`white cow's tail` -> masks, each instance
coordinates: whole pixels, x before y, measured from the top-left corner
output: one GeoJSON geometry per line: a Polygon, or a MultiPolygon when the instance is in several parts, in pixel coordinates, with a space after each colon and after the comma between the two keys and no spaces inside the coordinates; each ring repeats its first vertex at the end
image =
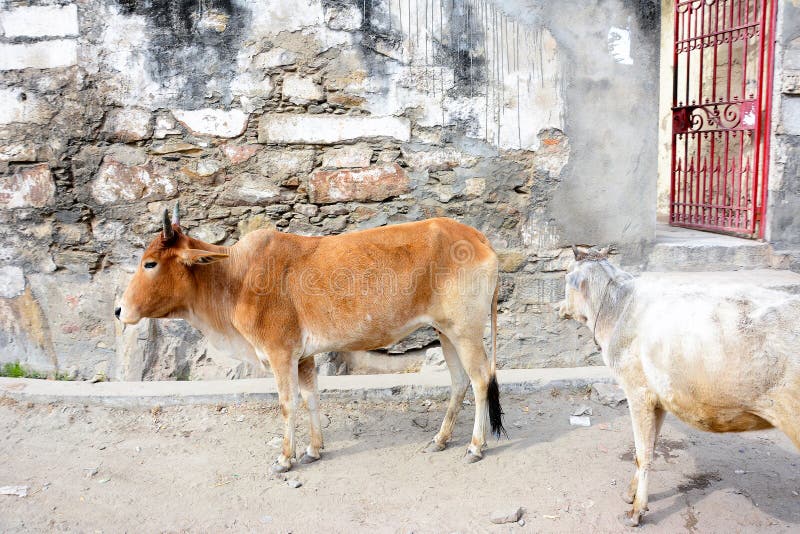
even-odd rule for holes
{"type": "Polygon", "coordinates": [[[491,312],[491,329],[492,357],[490,363],[490,380],[488,385],[487,396],[489,411],[489,417],[492,433],[498,438],[503,434],[507,435],[502,422],[503,411],[500,404],[499,395],[499,386],[496,379],[497,339],[497,312],[500,278],[498,277],[493,297],[491,312]]]}

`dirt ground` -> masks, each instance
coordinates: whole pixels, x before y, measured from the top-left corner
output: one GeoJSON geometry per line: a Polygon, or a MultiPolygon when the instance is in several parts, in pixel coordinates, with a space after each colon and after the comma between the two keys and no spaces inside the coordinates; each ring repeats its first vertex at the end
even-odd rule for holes
{"type": "MultiPolygon", "coordinates": [[[[471,431],[473,406],[464,406],[452,445],[436,455],[419,452],[436,431],[444,410],[444,402],[329,402],[324,404],[326,448],[321,462],[296,468],[286,476],[270,477],[268,467],[276,454],[281,422],[275,406],[258,404],[126,410],[68,405],[24,405],[7,400],[0,403],[0,485],[30,485],[28,497],[0,496],[0,532],[354,532],[443,533],[462,532],[625,532],[617,518],[626,508],[619,495],[632,473],[632,436],[626,405],[613,409],[588,400],[581,391],[554,391],[503,398],[510,440],[491,441],[483,461],[469,465],[461,462],[471,431]],[[493,525],[488,519],[494,511],[524,507],[524,524],[493,525]],[[592,427],[570,427],[568,419],[575,406],[586,403],[593,408],[592,427]],[[301,488],[289,487],[286,478],[301,481],[301,488]]],[[[800,456],[783,435],[775,431],[744,434],[713,435],[691,430],[670,416],[667,420],[650,480],[651,501],[641,532],[797,532],[800,527],[800,456]]],[[[301,417],[300,443],[306,444],[306,419],[301,417]]]]}

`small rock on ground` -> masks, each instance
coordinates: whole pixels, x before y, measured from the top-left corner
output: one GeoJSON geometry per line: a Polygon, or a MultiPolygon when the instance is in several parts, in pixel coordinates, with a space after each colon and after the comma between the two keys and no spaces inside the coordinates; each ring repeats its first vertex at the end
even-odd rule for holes
{"type": "Polygon", "coordinates": [[[515,508],[510,510],[499,511],[493,512],[490,518],[491,522],[496,524],[513,523],[517,522],[520,520],[524,510],[520,507],[515,508]]]}
{"type": "Polygon", "coordinates": [[[615,384],[603,383],[592,384],[592,395],[595,400],[600,403],[612,407],[616,407],[621,403],[626,401],[626,396],[622,388],[615,384]]]}
{"type": "Polygon", "coordinates": [[[290,479],[287,481],[287,485],[293,488],[298,488],[302,486],[302,484],[299,480],[295,479],[290,479]]]}

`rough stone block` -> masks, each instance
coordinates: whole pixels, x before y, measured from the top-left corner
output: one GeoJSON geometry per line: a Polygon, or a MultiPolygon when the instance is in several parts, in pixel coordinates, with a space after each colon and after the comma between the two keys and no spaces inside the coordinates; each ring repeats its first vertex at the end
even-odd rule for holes
{"type": "Polygon", "coordinates": [[[396,164],[387,164],[356,170],[324,171],[316,171],[309,182],[309,196],[312,202],[322,204],[351,201],[377,201],[410,192],[410,185],[409,178],[403,169],[396,164]]]}
{"type": "Polygon", "coordinates": [[[0,162],[33,162],[36,158],[36,148],[33,144],[25,142],[21,142],[19,143],[10,143],[0,147],[0,162]]]}
{"type": "Polygon", "coordinates": [[[193,133],[199,135],[205,135],[226,138],[232,138],[242,134],[247,126],[248,115],[242,111],[237,109],[226,110],[209,108],[194,110],[172,110],[173,116],[193,133]]]}
{"type": "Polygon", "coordinates": [[[325,13],[325,20],[328,27],[334,30],[350,31],[354,31],[361,28],[363,18],[361,10],[355,5],[337,5],[333,4],[326,8],[325,13]]]}
{"type": "Polygon", "coordinates": [[[137,141],[149,138],[153,132],[150,113],[146,110],[137,108],[126,108],[122,109],[113,109],[107,114],[102,131],[111,140],[126,143],[137,141]]]}
{"type": "Polygon", "coordinates": [[[369,166],[372,155],[372,148],[365,144],[358,144],[356,145],[350,145],[339,148],[327,150],[323,155],[322,160],[322,166],[326,168],[361,168],[369,166]]]}
{"type": "Polygon", "coordinates": [[[274,181],[281,181],[293,176],[304,176],[311,173],[314,165],[315,155],[313,149],[290,150],[284,150],[266,151],[259,155],[258,164],[258,169],[261,174],[268,177],[274,181]]]}
{"type": "Polygon", "coordinates": [[[152,164],[128,166],[106,157],[91,185],[91,193],[93,198],[101,204],[111,204],[141,200],[158,200],[172,197],[177,191],[175,180],[161,174],[152,164]]]}
{"type": "Polygon", "coordinates": [[[0,44],[0,71],[9,70],[18,70],[30,68],[35,69],[44,69],[66,67],[77,64],[77,41],[70,39],[59,39],[30,43],[16,44],[4,43],[0,44]]]}
{"type": "Polygon", "coordinates": [[[414,150],[409,147],[402,147],[401,152],[404,160],[409,167],[418,170],[448,170],[457,167],[472,167],[479,161],[476,157],[468,155],[450,147],[442,148],[431,150],[414,150]]]}
{"type": "Polygon", "coordinates": [[[25,286],[25,280],[23,271],[20,267],[14,266],[5,266],[0,268],[0,298],[13,298],[18,296],[24,292],[25,286]]]}
{"type": "Polygon", "coordinates": [[[62,6],[23,6],[0,12],[0,26],[8,38],[19,37],[44,37],[77,36],[79,32],[77,6],[73,4],[62,6]]]}
{"type": "Polygon", "coordinates": [[[223,152],[231,164],[235,165],[249,160],[258,151],[259,145],[240,145],[226,144],[221,147],[223,152]]]}
{"type": "Polygon", "coordinates": [[[296,74],[288,74],[284,77],[283,84],[283,97],[296,104],[306,104],[310,102],[317,102],[323,99],[324,95],[322,87],[310,78],[296,74]]]}
{"type": "MultiPolygon", "coordinates": [[[[8,89],[0,89],[0,124],[26,123],[43,124],[47,123],[52,117],[54,112],[47,103],[38,96],[16,88],[10,88],[8,89]]],[[[0,64],[3,60],[0,57],[0,64]]]]}
{"type": "Polygon", "coordinates": [[[225,206],[258,205],[265,205],[277,203],[281,200],[280,192],[280,188],[275,184],[263,177],[250,174],[243,174],[237,176],[228,183],[226,188],[218,200],[219,204],[225,206]]]}
{"type": "Polygon", "coordinates": [[[368,138],[390,137],[404,142],[410,138],[410,123],[408,119],[397,117],[316,115],[305,115],[278,113],[264,114],[260,120],[258,138],[260,143],[336,144],[340,142],[368,138]]]}
{"type": "Polygon", "coordinates": [[[54,204],[55,198],[55,186],[48,164],[40,164],[33,166],[20,168],[11,176],[0,178],[0,208],[39,208],[54,204]]]}

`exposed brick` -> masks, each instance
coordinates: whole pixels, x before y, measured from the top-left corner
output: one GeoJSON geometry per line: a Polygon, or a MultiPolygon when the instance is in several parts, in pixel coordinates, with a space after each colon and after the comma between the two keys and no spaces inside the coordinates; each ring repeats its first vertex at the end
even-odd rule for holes
{"type": "Polygon", "coordinates": [[[24,6],[0,12],[0,25],[3,29],[6,37],[42,37],[77,36],[79,32],[77,7],[74,3],[66,6],[24,6]]]}
{"type": "Polygon", "coordinates": [[[309,182],[309,197],[312,202],[322,204],[350,201],[379,201],[394,196],[400,195],[410,191],[410,182],[404,170],[396,164],[387,164],[358,170],[316,171],[309,182]]]}
{"type": "Polygon", "coordinates": [[[152,164],[128,166],[112,159],[106,158],[98,171],[97,175],[91,185],[91,192],[94,199],[101,204],[110,204],[140,200],[155,200],[172,197],[176,192],[176,185],[174,180],[160,174],[152,164]]]}
{"type": "Polygon", "coordinates": [[[32,43],[18,44],[0,43],[0,70],[17,70],[30,68],[37,69],[45,69],[71,66],[77,64],[77,44],[75,40],[69,39],[59,39],[32,43]]]}
{"type": "Polygon", "coordinates": [[[336,144],[340,142],[365,138],[374,138],[387,137],[407,141],[410,137],[410,124],[408,119],[396,117],[362,116],[305,115],[272,113],[263,115],[260,120],[258,139],[260,143],[336,144]]]}
{"type": "Polygon", "coordinates": [[[232,138],[242,134],[247,126],[248,115],[242,111],[237,109],[226,110],[206,108],[195,110],[172,110],[173,116],[188,128],[192,133],[227,138],[232,138]]]}
{"type": "Polygon", "coordinates": [[[11,176],[0,178],[0,208],[15,208],[32,207],[39,208],[54,204],[55,186],[48,164],[40,164],[33,166],[20,168],[11,176]]]}

